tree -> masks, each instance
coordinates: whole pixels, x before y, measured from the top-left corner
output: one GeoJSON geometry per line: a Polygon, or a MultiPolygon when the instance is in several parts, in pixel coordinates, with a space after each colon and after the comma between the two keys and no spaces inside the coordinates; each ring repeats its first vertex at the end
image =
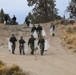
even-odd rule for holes
{"type": "Polygon", "coordinates": [[[68,12],[70,12],[70,18],[72,19],[76,19],[76,0],[71,0],[71,2],[69,2],[69,6],[67,8],[68,12]]]}
{"type": "Polygon", "coordinates": [[[49,22],[50,20],[54,20],[56,17],[58,13],[58,11],[57,13],[58,9],[54,7],[56,6],[55,1],[56,0],[27,0],[28,4],[28,6],[33,6],[34,5],[35,6],[33,10],[33,14],[34,18],[38,23],[38,21],[41,22],[49,22]]]}
{"type": "Polygon", "coordinates": [[[29,18],[32,22],[34,19],[34,17],[32,13],[30,11],[27,17],[28,17],[28,20],[29,18]]]}
{"type": "Polygon", "coordinates": [[[0,22],[3,23],[4,21],[4,13],[3,9],[1,9],[0,14],[0,22]]]}
{"type": "MultiPolygon", "coordinates": [[[[4,23],[5,19],[5,16],[9,17],[8,18],[8,22],[12,21],[11,20],[10,16],[8,15],[10,14],[6,14],[2,8],[0,11],[0,23],[4,23]]],[[[11,24],[11,23],[10,22],[10,24],[11,24]]],[[[17,24],[18,24],[18,23],[17,22],[17,24]]]]}

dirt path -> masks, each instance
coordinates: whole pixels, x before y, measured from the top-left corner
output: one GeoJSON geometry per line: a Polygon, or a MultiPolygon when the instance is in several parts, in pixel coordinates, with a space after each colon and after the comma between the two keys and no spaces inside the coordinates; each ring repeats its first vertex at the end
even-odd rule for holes
{"type": "MultiPolygon", "coordinates": [[[[1,60],[5,63],[10,66],[10,65],[15,64],[19,65],[23,70],[29,72],[33,75],[76,75],[76,57],[74,56],[70,53],[64,48],[63,48],[61,44],[61,40],[59,39],[57,31],[56,32],[56,36],[54,37],[52,37],[48,35],[48,41],[49,41],[51,46],[49,50],[43,54],[45,55],[43,56],[41,56],[39,52],[40,51],[35,52],[35,55],[33,56],[28,53],[25,55],[19,55],[18,50],[17,48],[16,50],[16,54],[14,55],[11,54],[11,52],[9,52],[7,48],[5,48],[1,47],[0,50],[0,60],[1,60]]],[[[49,33],[47,30],[47,34],[49,33]]],[[[46,30],[48,29],[47,27],[46,30]]]]}

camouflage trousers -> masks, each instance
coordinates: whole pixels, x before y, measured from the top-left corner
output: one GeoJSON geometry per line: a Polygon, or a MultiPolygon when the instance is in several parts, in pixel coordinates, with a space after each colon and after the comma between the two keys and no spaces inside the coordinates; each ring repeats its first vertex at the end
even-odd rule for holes
{"type": "Polygon", "coordinates": [[[40,39],[42,35],[41,31],[39,31],[38,34],[38,39],[40,39]]]}
{"type": "Polygon", "coordinates": [[[31,52],[32,56],[34,53],[34,43],[30,43],[31,52]]]}
{"type": "Polygon", "coordinates": [[[22,53],[23,51],[23,55],[25,55],[24,46],[23,44],[19,46],[19,51],[21,55],[22,53]]]}
{"type": "Polygon", "coordinates": [[[41,55],[43,55],[44,51],[44,44],[40,44],[41,55]]]}
{"type": "Polygon", "coordinates": [[[16,46],[14,42],[12,45],[12,52],[14,55],[15,48],[16,46]]]}

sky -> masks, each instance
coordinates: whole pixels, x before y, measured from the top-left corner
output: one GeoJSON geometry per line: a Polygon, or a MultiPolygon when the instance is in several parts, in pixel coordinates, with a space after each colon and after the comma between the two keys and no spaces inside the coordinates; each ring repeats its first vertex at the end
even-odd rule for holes
{"type": "MultiPolygon", "coordinates": [[[[27,2],[27,0],[0,0],[0,9],[3,8],[4,12],[10,15],[11,19],[12,18],[14,14],[17,18],[17,22],[20,24],[23,24],[26,16],[27,16],[30,11],[32,11],[32,8],[34,7],[28,7],[27,2]]],[[[59,11],[59,15],[63,16],[64,12],[66,8],[69,4],[68,5],[68,1],[71,1],[69,0],[56,0],[56,9],[57,7],[59,9],[58,13],[59,11]]],[[[67,14],[67,13],[66,12],[66,14],[67,14]]]]}

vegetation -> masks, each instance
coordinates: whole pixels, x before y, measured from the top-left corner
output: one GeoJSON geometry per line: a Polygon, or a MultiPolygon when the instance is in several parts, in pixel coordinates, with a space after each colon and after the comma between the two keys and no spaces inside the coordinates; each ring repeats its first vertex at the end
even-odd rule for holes
{"type": "Polygon", "coordinates": [[[70,24],[65,26],[64,25],[60,25],[59,27],[60,31],[60,36],[62,40],[62,42],[63,44],[68,46],[70,48],[76,48],[76,25],[75,24],[73,25],[70,24]]]}
{"type": "Polygon", "coordinates": [[[44,22],[54,21],[56,19],[61,19],[61,17],[57,15],[58,13],[58,9],[54,6],[56,6],[55,1],[56,0],[27,0],[28,4],[28,6],[33,6],[34,5],[35,6],[33,10],[33,12],[28,14],[28,17],[32,17],[30,19],[34,22],[36,23],[41,22],[46,23],[44,22]]]}
{"type": "Polygon", "coordinates": [[[76,21],[76,0],[71,0],[71,2],[69,2],[69,6],[67,8],[68,12],[70,12],[70,17],[71,19],[75,19],[76,21]]]}
{"type": "MultiPolygon", "coordinates": [[[[8,18],[8,23],[9,25],[13,25],[14,24],[11,18],[10,18],[9,14],[6,14],[2,8],[0,11],[0,23],[4,23],[5,20],[5,16],[9,17],[8,18]]],[[[16,22],[16,25],[18,25],[18,22],[16,22]]]]}
{"type": "Polygon", "coordinates": [[[4,10],[2,8],[0,11],[0,23],[4,23],[5,17],[6,16],[8,16],[8,21],[10,21],[10,17],[9,14],[4,13],[4,10]]]}
{"type": "Polygon", "coordinates": [[[7,67],[1,60],[0,63],[0,75],[30,75],[28,74],[23,72],[18,65],[15,65],[15,64],[10,67],[7,67]]]}

